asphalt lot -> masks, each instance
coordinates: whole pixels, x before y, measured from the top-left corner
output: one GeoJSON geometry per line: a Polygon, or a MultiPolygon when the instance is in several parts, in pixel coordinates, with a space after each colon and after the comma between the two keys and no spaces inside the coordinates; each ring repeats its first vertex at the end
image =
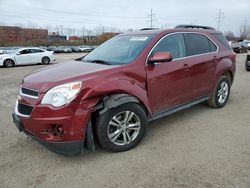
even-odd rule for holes
{"type": "MultiPolygon", "coordinates": [[[[168,117],[150,123],[146,137],[137,147],[130,151],[119,153],[110,153],[99,149],[95,152],[73,157],[65,157],[53,153],[18,131],[12,121],[11,114],[13,110],[19,85],[23,77],[31,72],[44,67],[45,65],[22,66],[8,69],[0,67],[0,187],[11,187],[82,187],[86,188],[91,187],[125,187],[160,188],[171,187],[197,187],[202,188],[219,187],[246,188],[250,187],[250,86],[250,72],[245,71],[244,62],[247,54],[240,54],[237,58],[237,67],[236,78],[231,91],[231,95],[228,104],[223,108],[218,110],[209,108],[204,103],[184,111],[179,112],[168,117]]],[[[83,54],[59,54],[56,62],[79,57],[83,54]]]]}

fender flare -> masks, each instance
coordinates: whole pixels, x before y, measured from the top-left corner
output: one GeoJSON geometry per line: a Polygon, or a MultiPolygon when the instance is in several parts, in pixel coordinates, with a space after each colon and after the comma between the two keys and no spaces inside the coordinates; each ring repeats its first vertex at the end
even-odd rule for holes
{"type": "MultiPolygon", "coordinates": [[[[111,94],[113,95],[105,96],[102,101],[95,107],[94,112],[97,111],[98,111],[100,115],[101,115],[106,112],[110,109],[115,108],[123,104],[130,103],[136,103],[141,105],[141,102],[135,97],[131,95],[127,94],[111,94]]],[[[147,111],[146,112],[147,114],[147,111]]]]}

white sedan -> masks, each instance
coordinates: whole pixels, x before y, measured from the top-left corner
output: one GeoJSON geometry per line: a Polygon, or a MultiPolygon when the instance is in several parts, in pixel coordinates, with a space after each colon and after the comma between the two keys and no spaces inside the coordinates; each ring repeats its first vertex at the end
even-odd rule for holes
{"type": "Polygon", "coordinates": [[[8,54],[6,54],[0,55],[0,66],[4,66],[8,68],[16,65],[33,64],[37,64],[39,63],[44,64],[48,64],[53,61],[55,61],[55,57],[53,53],[55,52],[51,51],[47,51],[43,49],[37,48],[21,48],[19,49],[14,51],[8,54]]]}

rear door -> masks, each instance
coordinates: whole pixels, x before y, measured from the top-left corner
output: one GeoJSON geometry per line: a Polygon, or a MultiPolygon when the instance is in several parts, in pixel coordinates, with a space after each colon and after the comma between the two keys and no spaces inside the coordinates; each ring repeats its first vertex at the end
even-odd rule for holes
{"type": "Polygon", "coordinates": [[[31,53],[32,57],[33,63],[41,63],[44,52],[43,50],[39,49],[31,49],[32,55],[31,53]]]}
{"type": "Polygon", "coordinates": [[[173,56],[173,61],[169,62],[152,64],[154,65],[146,64],[147,76],[147,82],[149,103],[154,114],[168,109],[177,105],[182,104],[190,100],[190,70],[189,63],[185,60],[186,52],[184,38],[183,34],[179,33],[171,34],[164,37],[159,41],[153,49],[149,56],[149,58],[153,56],[154,53],[159,52],[171,52],[173,56]]]}
{"type": "Polygon", "coordinates": [[[189,60],[191,69],[190,74],[190,80],[192,84],[190,85],[191,99],[195,99],[208,95],[210,91],[216,65],[217,59],[217,47],[206,35],[198,33],[185,33],[184,35],[186,44],[187,56],[188,56],[187,60],[188,62],[189,60]]]}

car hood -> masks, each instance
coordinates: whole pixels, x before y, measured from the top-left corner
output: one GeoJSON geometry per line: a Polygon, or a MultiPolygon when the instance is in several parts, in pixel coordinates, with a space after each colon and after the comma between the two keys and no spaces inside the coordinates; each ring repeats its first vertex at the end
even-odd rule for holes
{"type": "Polygon", "coordinates": [[[101,72],[118,67],[116,66],[106,65],[91,63],[84,62],[80,61],[76,61],[72,60],[73,61],[69,61],[44,68],[32,73],[24,78],[22,85],[25,87],[33,89],[39,91],[39,93],[43,93],[47,91],[49,89],[58,85],[76,81],[84,81],[84,80],[93,78],[99,75],[102,75],[101,72]]]}
{"type": "Polygon", "coordinates": [[[0,54],[0,58],[4,58],[11,57],[13,55],[7,54],[0,54]]]}

